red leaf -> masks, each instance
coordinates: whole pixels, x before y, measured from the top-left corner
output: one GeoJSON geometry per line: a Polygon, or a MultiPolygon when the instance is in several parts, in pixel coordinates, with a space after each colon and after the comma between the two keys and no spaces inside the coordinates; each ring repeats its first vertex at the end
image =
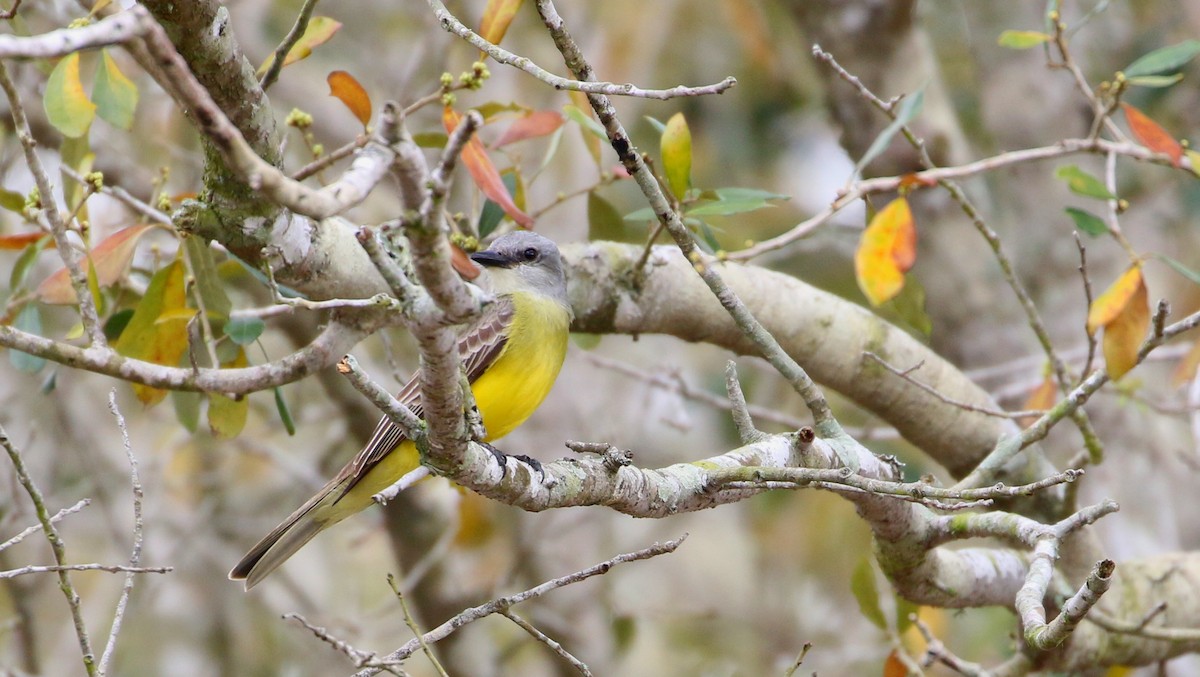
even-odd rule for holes
{"type": "MultiPolygon", "coordinates": [[[[486,196],[501,207],[516,223],[526,228],[532,228],[533,220],[514,203],[505,186],[499,173],[491,161],[477,136],[473,136],[464,148],[461,157],[475,183],[486,196]]],[[[448,133],[453,133],[460,121],[460,114],[447,106],[443,113],[443,124],[448,133]]]]}
{"type": "Polygon", "coordinates": [[[1184,150],[1179,142],[1163,128],[1138,109],[1126,103],[1121,104],[1131,131],[1138,141],[1152,151],[1168,155],[1176,167],[1180,165],[1184,150]]]}
{"type": "Polygon", "coordinates": [[[549,135],[559,128],[565,121],[564,116],[556,111],[534,111],[516,120],[492,146],[498,148],[519,141],[549,135]]]}
{"type": "MultiPolygon", "coordinates": [[[[90,263],[95,269],[96,281],[100,287],[110,286],[123,276],[133,256],[136,244],[141,235],[153,226],[144,224],[127,227],[115,233],[96,246],[89,254],[90,263]]],[[[41,283],[36,292],[38,297],[47,304],[72,304],[78,301],[69,280],[67,268],[63,267],[41,283]]]]}
{"type": "MultiPolygon", "coordinates": [[[[27,246],[43,238],[49,236],[45,233],[41,232],[24,233],[0,236],[0,250],[22,250],[27,246]]],[[[54,248],[56,245],[52,238],[46,245],[47,248],[54,248]]]]}

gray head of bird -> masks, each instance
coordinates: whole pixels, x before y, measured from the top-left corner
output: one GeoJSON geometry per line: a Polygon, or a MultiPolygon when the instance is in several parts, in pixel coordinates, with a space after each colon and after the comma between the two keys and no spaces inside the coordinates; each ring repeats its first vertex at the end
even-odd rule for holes
{"type": "Polygon", "coordinates": [[[470,258],[484,267],[488,273],[491,291],[497,295],[521,291],[533,291],[553,297],[564,305],[567,304],[565,275],[561,255],[555,243],[542,235],[528,231],[514,231],[498,238],[485,250],[471,254],[470,258]]]}

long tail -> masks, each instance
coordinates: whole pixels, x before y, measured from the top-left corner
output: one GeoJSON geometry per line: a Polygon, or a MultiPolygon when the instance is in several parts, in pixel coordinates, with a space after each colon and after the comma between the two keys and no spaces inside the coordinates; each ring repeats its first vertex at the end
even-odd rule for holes
{"type": "Polygon", "coordinates": [[[341,497],[340,487],[344,482],[335,481],[326,486],[257,543],[237,564],[228,574],[231,580],[245,580],[245,589],[249,590],[282,564],[320,532],[352,513],[336,514],[340,511],[326,510],[341,497]]]}

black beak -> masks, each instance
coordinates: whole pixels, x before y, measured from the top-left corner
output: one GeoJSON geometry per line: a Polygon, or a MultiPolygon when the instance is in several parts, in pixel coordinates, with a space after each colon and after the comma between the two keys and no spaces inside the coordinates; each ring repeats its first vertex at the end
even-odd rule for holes
{"type": "Polygon", "coordinates": [[[515,263],[512,259],[497,252],[490,250],[486,250],[471,254],[470,258],[481,265],[487,267],[501,267],[506,268],[510,267],[515,263]]]}

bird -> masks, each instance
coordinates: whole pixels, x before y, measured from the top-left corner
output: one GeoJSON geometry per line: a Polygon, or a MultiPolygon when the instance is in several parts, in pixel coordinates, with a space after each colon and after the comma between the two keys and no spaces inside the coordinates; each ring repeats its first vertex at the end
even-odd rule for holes
{"type": "MultiPolygon", "coordinates": [[[[488,248],[470,255],[471,259],[483,267],[495,301],[486,305],[480,317],[462,330],[457,347],[485,430],[484,443],[501,438],[525,422],[542,403],[555,382],[565,359],[572,313],[568,300],[564,267],[559,250],[552,240],[530,231],[519,230],[498,237],[488,248]]],[[[378,423],[370,440],[325,486],[263,538],[228,572],[231,580],[244,580],[245,590],[250,590],[323,530],[372,505],[372,497],[421,464],[416,446],[386,415],[378,423]]],[[[398,393],[397,400],[421,416],[420,389],[415,374],[398,393]]]]}

